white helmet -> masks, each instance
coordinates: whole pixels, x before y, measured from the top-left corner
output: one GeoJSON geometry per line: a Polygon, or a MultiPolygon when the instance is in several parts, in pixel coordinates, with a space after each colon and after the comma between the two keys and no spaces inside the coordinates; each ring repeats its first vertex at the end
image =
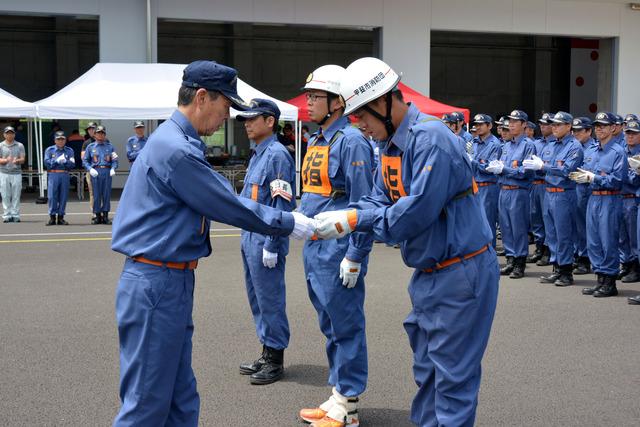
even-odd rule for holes
{"type": "Polygon", "coordinates": [[[396,87],[400,80],[400,76],[387,64],[379,59],[371,57],[365,57],[357,60],[350,64],[346,70],[346,75],[340,86],[340,93],[345,103],[345,116],[354,112],[354,111],[373,100],[389,92],[396,87]]]}
{"type": "Polygon", "coordinates": [[[312,89],[325,91],[336,95],[340,95],[340,83],[344,78],[346,71],[343,67],[336,65],[324,65],[313,71],[307,78],[306,83],[303,89],[308,90],[312,89]]]}

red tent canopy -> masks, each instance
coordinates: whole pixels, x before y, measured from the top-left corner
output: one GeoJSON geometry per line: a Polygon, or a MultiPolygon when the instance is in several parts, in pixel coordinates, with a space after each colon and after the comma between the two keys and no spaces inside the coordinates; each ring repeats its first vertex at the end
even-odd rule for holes
{"type": "MultiPolygon", "coordinates": [[[[447,105],[434,100],[418,92],[402,83],[399,83],[398,86],[403,94],[405,102],[410,102],[416,106],[422,112],[439,117],[446,113],[450,113],[456,111],[463,113],[467,123],[469,122],[470,112],[468,109],[447,105]]],[[[307,109],[307,102],[304,93],[285,102],[299,107],[299,120],[304,121],[310,121],[307,109]]]]}

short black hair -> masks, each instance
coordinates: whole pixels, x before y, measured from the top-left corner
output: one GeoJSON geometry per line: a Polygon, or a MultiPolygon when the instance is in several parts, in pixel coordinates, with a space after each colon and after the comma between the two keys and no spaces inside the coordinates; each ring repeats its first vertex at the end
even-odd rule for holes
{"type": "MultiPolygon", "coordinates": [[[[178,106],[185,106],[190,105],[193,101],[198,88],[192,88],[184,86],[181,86],[179,90],[178,97],[178,106]]],[[[217,91],[207,91],[208,95],[212,100],[216,100],[221,93],[217,91]]]]}
{"type": "Polygon", "coordinates": [[[395,97],[397,99],[402,102],[404,102],[404,98],[402,93],[398,88],[394,89],[392,93],[395,97]]]}

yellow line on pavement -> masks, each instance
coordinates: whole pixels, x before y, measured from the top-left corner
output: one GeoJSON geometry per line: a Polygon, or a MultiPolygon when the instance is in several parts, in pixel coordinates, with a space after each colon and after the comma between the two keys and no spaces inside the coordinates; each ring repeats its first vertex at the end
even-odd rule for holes
{"type": "MultiPolygon", "coordinates": [[[[112,239],[109,237],[97,237],[93,238],[79,238],[57,239],[40,239],[18,240],[0,240],[0,244],[19,243],[58,243],[69,242],[92,241],[109,241],[112,239]]],[[[213,238],[226,237],[240,237],[240,234],[211,234],[210,236],[213,238]]]]}

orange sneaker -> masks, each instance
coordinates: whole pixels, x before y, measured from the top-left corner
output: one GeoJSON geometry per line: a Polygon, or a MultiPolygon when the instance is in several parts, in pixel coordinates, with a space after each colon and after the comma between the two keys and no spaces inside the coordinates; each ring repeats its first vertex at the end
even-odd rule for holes
{"type": "Polygon", "coordinates": [[[324,418],[328,411],[326,411],[318,407],[319,408],[309,408],[301,409],[299,413],[300,418],[304,421],[308,423],[312,423],[320,420],[324,418]]]}
{"type": "Polygon", "coordinates": [[[349,417],[351,418],[346,418],[342,421],[336,420],[328,416],[326,416],[321,419],[310,424],[310,427],[359,427],[359,422],[357,418],[349,417]]]}

